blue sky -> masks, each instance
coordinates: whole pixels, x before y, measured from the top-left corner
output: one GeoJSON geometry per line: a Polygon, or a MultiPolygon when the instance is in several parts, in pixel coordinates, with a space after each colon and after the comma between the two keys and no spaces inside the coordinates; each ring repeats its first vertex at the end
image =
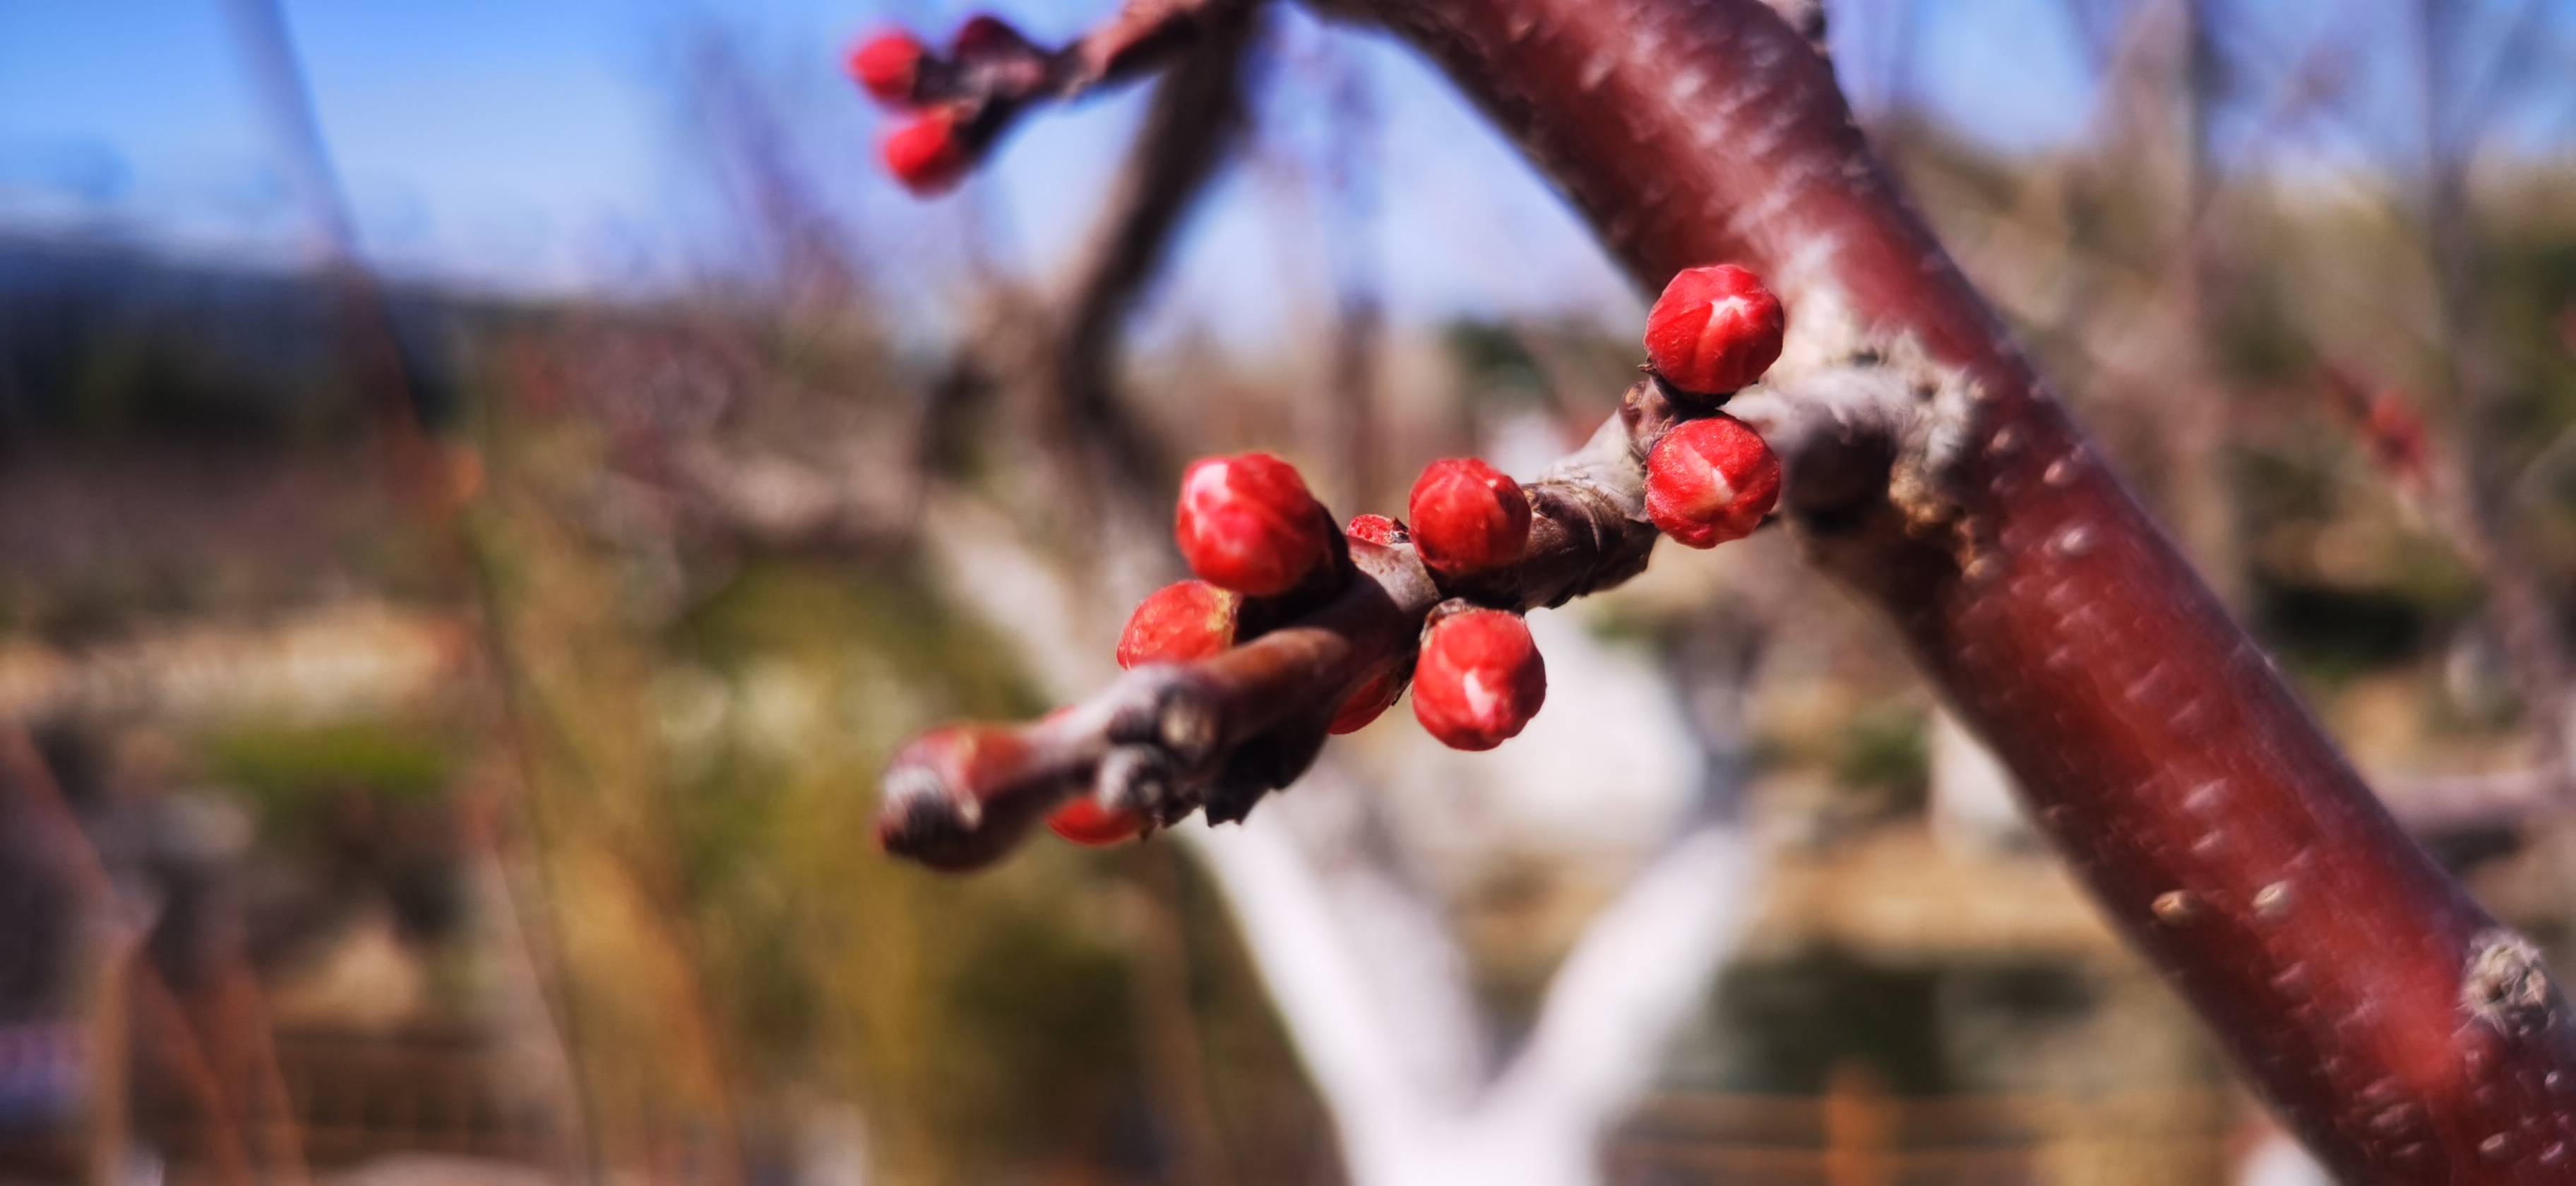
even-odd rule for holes
{"type": "MultiPolygon", "coordinates": [[[[748,250],[724,172],[707,153],[707,114],[687,81],[691,47],[721,36],[782,123],[796,177],[864,245],[879,284],[935,293],[961,282],[965,226],[979,227],[1002,265],[1046,274],[1078,243],[1141,103],[1132,93],[1031,121],[984,179],[943,203],[912,203],[875,174],[872,144],[879,118],[837,75],[838,49],[856,32],[892,22],[941,31],[973,9],[941,0],[870,5],[808,0],[708,4],[679,0],[397,3],[286,1],[286,16],[371,258],[390,271],[520,292],[647,291],[735,267],[748,250]]],[[[272,263],[302,259],[311,242],[247,80],[225,0],[0,0],[0,232],[80,232],[272,263]]],[[[1286,18],[1255,167],[1234,172],[1195,229],[1169,300],[1219,299],[1245,282],[1309,287],[1323,282],[1323,204],[1289,180],[1324,154],[1320,96],[1336,71],[1362,71],[1384,117],[1376,266],[1394,314],[1418,321],[1456,312],[1618,310],[1629,297],[1561,205],[1426,69],[1399,50],[1298,16],[1286,18]]],[[[1919,40],[1907,92],[1939,118],[2000,147],[2039,151],[2081,134],[2089,114],[2090,51],[2064,0],[1847,0],[1836,8],[1842,66],[1864,104],[1881,98],[1871,52],[1909,5],[1919,40]]],[[[2259,4],[2256,37],[2294,47],[2332,23],[2396,19],[2402,5],[2259,4]]],[[[2355,107],[2362,136],[2413,125],[2395,63],[2366,63],[2355,107]]],[[[1114,0],[1004,0],[992,5],[1044,39],[1066,36],[1114,0]]],[[[2554,39],[2576,26],[2576,1],[2543,4],[2541,30],[2554,39]]],[[[2538,109],[2514,117],[2554,149],[2565,123],[2538,109]]],[[[2354,131],[2318,134],[2318,152],[2352,151],[2354,131]]]]}

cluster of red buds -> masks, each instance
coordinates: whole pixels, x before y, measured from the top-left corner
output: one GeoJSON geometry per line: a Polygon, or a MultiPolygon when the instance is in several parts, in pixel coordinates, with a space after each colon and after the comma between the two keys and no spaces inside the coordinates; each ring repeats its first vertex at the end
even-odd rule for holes
{"type": "Polygon", "coordinates": [[[910,116],[887,134],[880,146],[886,168],[900,183],[917,195],[937,195],[955,186],[999,133],[1015,105],[1007,100],[1043,88],[1056,69],[1053,57],[1000,18],[978,14],[960,27],[942,54],[905,30],[884,31],[855,43],[845,58],[848,73],[870,96],[889,109],[910,116]]]}
{"type": "Polygon", "coordinates": [[[843,60],[848,74],[875,102],[906,117],[886,134],[880,147],[887,171],[916,195],[931,196],[953,188],[1025,110],[1036,104],[1069,100],[1099,87],[1137,77],[1162,63],[1203,34],[1199,12],[1189,5],[1143,5],[1061,49],[1040,46],[998,16],[976,15],[962,24],[941,51],[903,30],[884,30],[854,42],[843,60]]]}
{"type": "MultiPolygon", "coordinates": [[[[1700,549],[1747,535],[1766,518],[1780,494],[1781,464],[1757,433],[1719,409],[1777,358],[1785,325],[1779,301],[1749,271],[1725,265],[1680,273],[1653,307],[1647,332],[1648,372],[1595,443],[1528,487],[1479,459],[1434,460],[1412,486],[1404,520],[1364,513],[1340,528],[1291,464],[1263,452],[1201,459],[1183,473],[1173,528],[1179,552],[1196,577],[1155,591],[1129,617],[1115,655],[1129,677],[1096,697],[1025,728],[961,726],[930,733],[897,757],[880,834],[891,848],[940,865],[988,860],[1039,812],[1055,833],[1079,844],[1107,844],[1145,834],[1203,807],[1212,821],[1240,819],[1258,797],[1302,772],[1327,734],[1351,733],[1379,717],[1411,688],[1415,720],[1433,737],[1457,750],[1490,750],[1519,734],[1544,704],[1547,673],[1522,614],[1622,580],[1641,568],[1658,532],[1700,549]]],[[[901,72],[884,65],[890,91],[901,72]]]]}
{"type": "Polygon", "coordinates": [[[1648,456],[1647,507],[1656,528],[1687,546],[1704,549],[1749,535],[1774,508],[1781,484],[1781,466],[1769,446],[1749,426],[1716,410],[1733,392],[1757,380],[1779,356],[1785,333],[1785,314],[1779,299],[1750,271],[1732,264],[1686,269],[1671,280],[1650,311],[1645,338],[1651,368],[1683,409],[1701,414],[1681,421],[1658,442],[1648,456]]]}
{"type": "MultiPolygon", "coordinates": [[[[1145,599],[1129,617],[1116,654],[1121,668],[1207,659],[1249,638],[1259,623],[1295,620],[1294,606],[1330,599],[1357,577],[1352,548],[1415,553],[1432,573],[1464,575],[1501,569],[1518,561],[1529,534],[1532,510],[1518,483],[1480,460],[1452,459],[1432,463],[1415,486],[1409,508],[1415,524],[1363,513],[1337,534],[1329,514],[1292,466],[1266,453],[1201,459],[1184,473],[1175,518],[1175,540],[1196,578],[1165,587],[1145,599]]],[[[1433,609],[1416,645],[1349,673],[1324,730],[1335,735],[1355,732],[1386,712],[1413,681],[1416,716],[1431,734],[1457,749],[1488,750],[1520,732],[1544,701],[1545,670],[1520,614],[1451,600],[1433,609]]],[[[1141,808],[1104,804],[1096,794],[1076,799],[1049,817],[1050,829],[1079,844],[1111,843],[1148,831],[1151,821],[1141,808]]]]}

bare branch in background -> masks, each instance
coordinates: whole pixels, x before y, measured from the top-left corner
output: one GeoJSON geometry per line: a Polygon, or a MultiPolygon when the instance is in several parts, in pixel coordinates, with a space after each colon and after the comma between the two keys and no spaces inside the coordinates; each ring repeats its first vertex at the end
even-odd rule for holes
{"type": "MultiPolygon", "coordinates": [[[[393,458],[389,467],[395,500],[451,534],[447,539],[466,560],[482,610],[481,658],[493,668],[504,710],[499,714],[498,743],[519,767],[521,791],[535,784],[519,697],[522,678],[508,634],[506,609],[498,593],[490,557],[462,522],[460,496],[470,491],[444,449],[429,435],[428,389],[414,349],[405,340],[383,283],[368,266],[278,0],[234,0],[232,10],[246,59],[321,238],[326,269],[339,295],[341,348],[376,413],[378,437],[393,458]]],[[[723,1055],[712,1037],[702,982],[690,979],[683,987],[697,1024],[685,1028],[715,1073],[717,1102],[711,1121],[726,1155],[701,1169],[714,1182],[735,1182],[748,1166],[723,1055]]],[[[595,1100],[583,1066],[574,994],[566,985],[545,985],[553,1036],[569,1044],[565,1055],[573,1068],[568,1121],[586,1148],[579,1169],[594,1174],[602,1170],[595,1100]]],[[[544,928],[544,946],[561,950],[556,914],[559,897],[544,907],[519,906],[517,912],[542,924],[519,932],[527,940],[544,928]]],[[[540,811],[523,792],[512,801],[522,828],[535,835],[540,811]]],[[[560,966],[530,950],[530,966],[549,971],[560,966]]],[[[258,1049],[267,1051],[273,1036],[261,1035],[258,1049]]],[[[535,857],[542,877],[546,854],[535,857]]]]}
{"type": "Polygon", "coordinates": [[[307,218],[312,221],[325,274],[338,294],[339,332],[347,346],[345,360],[376,418],[379,445],[387,451],[389,492],[398,506],[445,507],[451,500],[450,480],[439,452],[423,434],[429,413],[417,358],[406,345],[385,287],[366,264],[346,195],[326,142],[278,0],[233,0],[227,5],[250,74],[307,218]]]}
{"type": "Polygon", "coordinates": [[[752,226],[769,237],[766,247],[774,270],[791,305],[822,309],[848,308],[860,295],[861,269],[847,247],[843,230],[816,200],[792,164],[793,154],[777,115],[759,91],[732,44],[711,33],[691,45],[690,67],[695,85],[691,112],[703,114],[740,178],[752,226]]]}
{"type": "Polygon", "coordinates": [[[1378,490],[1377,457],[1381,450],[1378,407],[1385,318],[1377,258],[1379,247],[1375,234],[1379,178],[1384,165],[1376,97],[1364,64],[1350,53],[1338,54],[1329,100],[1330,152],[1323,181],[1326,249],[1334,286],[1326,403],[1333,422],[1325,438],[1340,467],[1340,488],[1359,494],[1378,490]]]}
{"type": "Polygon", "coordinates": [[[1096,455],[1083,471],[1090,484],[1109,482],[1127,485],[1130,500],[1159,500],[1177,471],[1169,452],[1112,392],[1121,329],[1165,264],[1182,223],[1248,125],[1244,78],[1258,26],[1256,9],[1221,5],[1205,13],[1197,44],[1174,64],[1159,85],[1135,148],[1111,198],[1103,232],[1079,273],[1061,334],[1051,354],[1054,390],[1050,425],[1096,455]]]}
{"type": "Polygon", "coordinates": [[[955,470],[978,423],[998,405],[1019,409],[1030,428],[1048,492],[1040,519],[1057,532],[1106,536],[1117,533],[1116,515],[1160,499],[1176,472],[1170,452],[1131,405],[1115,397],[1122,331],[1164,267],[1190,212],[1245,133],[1250,115],[1243,87],[1260,27],[1258,6],[1226,1],[1204,3],[1138,4],[1110,28],[1063,52],[1075,56],[1091,41],[1113,39],[1138,73],[1148,65],[1168,69],[1066,294],[1055,304],[1006,284],[995,284],[962,347],[918,408],[915,456],[922,483],[955,470]]]}
{"type": "MultiPolygon", "coordinates": [[[[2417,0],[2418,104],[2426,156],[2418,214],[2432,268],[2442,384],[2459,403],[2457,464],[2446,469],[2459,546],[2487,585],[2487,610],[2544,765],[2559,771],[2561,802],[2576,805],[2576,657],[2549,590],[2514,516],[2508,428],[2501,422],[2507,383],[2486,323],[2475,242],[2476,213],[2468,195],[2469,158],[2479,126],[2453,127],[2454,100],[2462,95],[2453,76],[2466,15],[2434,0],[2417,0]]],[[[2483,88],[2455,114],[2481,124],[2491,114],[2495,96],[2483,88]]],[[[2509,41],[2500,52],[2509,60],[2491,67],[2501,76],[2526,49],[2509,41]]],[[[2534,6],[2525,3],[2507,33],[2518,41],[2534,6]]]]}

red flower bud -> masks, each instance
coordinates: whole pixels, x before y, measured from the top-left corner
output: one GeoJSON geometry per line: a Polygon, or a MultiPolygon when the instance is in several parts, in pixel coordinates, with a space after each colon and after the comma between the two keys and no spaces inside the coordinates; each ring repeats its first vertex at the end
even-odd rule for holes
{"type": "Polygon", "coordinates": [[[1427,564],[1441,573],[1462,575],[1506,566],[1521,558],[1532,524],[1530,507],[1517,482],[1485,462],[1471,457],[1438,460],[1427,466],[1411,490],[1408,511],[1413,524],[1413,541],[1427,564]]]}
{"type": "Polygon", "coordinates": [[[1520,615],[1492,609],[1471,609],[1439,618],[1429,629],[1414,676],[1413,711],[1424,728],[1443,743],[1460,750],[1487,750],[1518,734],[1543,704],[1546,686],[1544,664],[1520,615]]]}
{"type": "Polygon", "coordinates": [[[1102,807],[1087,795],[1067,803],[1052,814],[1047,821],[1047,827],[1057,835],[1073,843],[1086,846],[1106,846],[1139,835],[1144,829],[1144,817],[1131,812],[1117,811],[1102,807]]]}
{"type": "Polygon", "coordinates": [[[1403,693],[1406,683],[1399,670],[1391,669],[1372,677],[1342,702],[1328,726],[1328,733],[1339,735],[1355,732],[1369,724],[1397,701],[1403,693]]]}
{"type": "Polygon", "coordinates": [[[960,140],[955,119],[949,112],[931,111],[895,129],[883,142],[883,158],[891,174],[916,196],[934,196],[955,187],[972,163],[960,140]]]}
{"type": "Polygon", "coordinates": [[[1648,457],[1647,510],[1657,528],[1688,547],[1707,548],[1748,535],[1775,506],[1781,485],[1781,466],[1776,455],[1757,433],[1736,419],[1721,415],[1682,422],[1667,433],[1648,457]]]}
{"type": "Polygon", "coordinates": [[[1403,522],[1383,515],[1365,513],[1352,517],[1344,533],[1351,538],[1383,546],[1392,546],[1409,541],[1410,531],[1403,522]]]}
{"type": "Polygon", "coordinates": [[[1183,556],[1195,574],[1222,587],[1255,597],[1285,593],[1327,556],[1332,548],[1329,520],[1292,465],[1262,452],[1199,460],[1185,471],[1176,516],[1176,537],[1183,556]]]}
{"type": "Polygon", "coordinates": [[[1751,271],[1732,264],[1687,269],[1675,275],[1649,312],[1644,341],[1652,367],[1675,389],[1702,396],[1729,393],[1753,383],[1779,357],[1785,329],[1785,314],[1780,302],[1751,271]]]}
{"type": "Polygon", "coordinates": [[[910,101],[917,80],[919,63],[926,54],[926,47],[909,33],[898,30],[880,33],[856,45],[845,60],[848,71],[872,97],[891,106],[910,101]]]}
{"type": "Polygon", "coordinates": [[[1148,662],[1182,662],[1214,655],[1232,645],[1236,629],[1238,596],[1202,580],[1187,580],[1167,586],[1143,599],[1127,622],[1117,647],[1116,659],[1123,670],[1148,662]]]}

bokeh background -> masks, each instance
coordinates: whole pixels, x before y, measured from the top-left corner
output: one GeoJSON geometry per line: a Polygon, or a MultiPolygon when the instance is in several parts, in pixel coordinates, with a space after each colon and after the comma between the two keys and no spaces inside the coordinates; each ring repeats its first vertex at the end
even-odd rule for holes
{"type": "MultiPolygon", "coordinates": [[[[1222,155],[1131,278],[1151,85],[1033,118],[953,197],[914,201],[875,165],[883,120],[838,71],[852,37],[894,23],[940,38],[973,10],[957,5],[27,0],[0,6],[0,1181],[1426,1184],[2311,1182],[2161,985],[2115,942],[2013,813],[2004,778],[1922,689],[1880,625],[1809,571],[1778,531],[1708,554],[1666,549],[1645,579],[1534,621],[1552,677],[1547,710],[1494,754],[1442,751],[1398,707],[1239,828],[1094,851],[1043,841],[973,879],[892,865],[869,840],[876,776],[893,745],[941,719],[1030,716],[1103,680],[1126,608],[1179,567],[1162,530],[1182,459],[1257,446],[1289,456],[1336,511],[1394,510],[1424,460],[1476,452],[1526,477],[1588,433],[1628,380],[1643,306],[1561,202],[1421,62],[1370,34],[1274,5],[1206,102],[1167,105],[1222,155]]],[[[1831,5],[1835,65],[1876,145],[2085,422],[2398,810],[2491,907],[2563,953],[2576,512],[2576,5],[2563,0],[1852,0],[1831,5]]],[[[1104,4],[1026,0],[998,11],[1048,43],[1106,15],[1104,4]]]]}

